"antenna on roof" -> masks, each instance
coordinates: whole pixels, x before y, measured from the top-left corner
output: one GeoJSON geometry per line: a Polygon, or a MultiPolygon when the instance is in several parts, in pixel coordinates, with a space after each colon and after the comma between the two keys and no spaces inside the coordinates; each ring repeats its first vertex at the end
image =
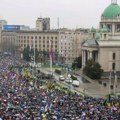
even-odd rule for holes
{"type": "Polygon", "coordinates": [[[58,30],[59,28],[59,16],[57,22],[58,30]]]}

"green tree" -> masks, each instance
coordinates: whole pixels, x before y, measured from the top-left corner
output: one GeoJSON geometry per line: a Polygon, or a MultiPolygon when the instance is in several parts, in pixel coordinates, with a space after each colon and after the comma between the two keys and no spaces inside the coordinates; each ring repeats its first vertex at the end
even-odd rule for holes
{"type": "Polygon", "coordinates": [[[25,49],[24,47],[23,54],[23,59],[27,61],[30,61],[31,57],[30,59],[30,47],[28,45],[25,49]]]}
{"type": "Polygon", "coordinates": [[[83,68],[83,72],[84,74],[92,79],[100,79],[103,72],[103,68],[102,70],[101,67],[99,63],[95,62],[92,60],[88,60],[86,65],[84,69],[83,68]]]}
{"type": "Polygon", "coordinates": [[[72,67],[73,69],[77,68],[81,68],[82,66],[82,56],[77,57],[74,61],[73,60],[72,67]]]}

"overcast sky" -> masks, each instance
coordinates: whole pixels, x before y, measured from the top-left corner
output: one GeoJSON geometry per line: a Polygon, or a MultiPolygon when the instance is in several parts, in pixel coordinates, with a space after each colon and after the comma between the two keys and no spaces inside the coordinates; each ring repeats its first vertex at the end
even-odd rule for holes
{"type": "MultiPolygon", "coordinates": [[[[7,20],[8,24],[21,24],[27,25],[33,28],[35,27],[35,22],[38,16],[39,17],[50,17],[51,19],[51,28],[57,28],[57,19],[59,16],[59,21],[60,27],[77,28],[81,27],[82,28],[88,28],[93,26],[97,28],[98,26],[99,28],[99,23],[101,15],[104,10],[111,2],[111,0],[0,0],[0,19],[3,19],[7,20]]],[[[118,0],[118,5],[120,2],[120,0],[118,0]]]]}

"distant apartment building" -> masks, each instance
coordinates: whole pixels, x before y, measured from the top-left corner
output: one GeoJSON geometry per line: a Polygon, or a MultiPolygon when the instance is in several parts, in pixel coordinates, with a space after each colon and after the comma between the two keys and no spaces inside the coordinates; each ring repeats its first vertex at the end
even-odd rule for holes
{"type": "Polygon", "coordinates": [[[84,32],[86,31],[81,31],[81,29],[79,30],[80,29],[76,30],[64,29],[60,29],[59,32],[59,60],[62,64],[64,62],[66,64],[71,64],[74,60],[75,58],[80,56],[81,54],[81,46],[82,42],[86,40],[87,37],[85,36],[89,36],[89,32],[88,31],[84,32]],[[86,33],[85,35],[83,34],[86,33]]]}
{"type": "Polygon", "coordinates": [[[46,31],[44,30],[49,31],[50,29],[50,18],[43,18],[39,17],[41,18],[37,18],[36,23],[36,30],[39,31],[46,31]]]}

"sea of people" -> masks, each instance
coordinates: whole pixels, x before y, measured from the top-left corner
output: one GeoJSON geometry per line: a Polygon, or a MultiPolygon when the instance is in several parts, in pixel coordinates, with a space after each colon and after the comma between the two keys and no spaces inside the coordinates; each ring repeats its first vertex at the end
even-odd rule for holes
{"type": "Polygon", "coordinates": [[[40,86],[33,86],[35,81],[31,72],[31,68],[30,68],[28,63],[20,59],[16,58],[13,56],[2,56],[0,62],[0,118],[4,120],[120,120],[120,99],[116,99],[114,98],[110,99],[96,98],[88,96],[79,95],[76,93],[72,93],[69,91],[62,88],[54,83],[49,82],[49,80],[45,80],[45,81],[44,85],[40,86]]]}

